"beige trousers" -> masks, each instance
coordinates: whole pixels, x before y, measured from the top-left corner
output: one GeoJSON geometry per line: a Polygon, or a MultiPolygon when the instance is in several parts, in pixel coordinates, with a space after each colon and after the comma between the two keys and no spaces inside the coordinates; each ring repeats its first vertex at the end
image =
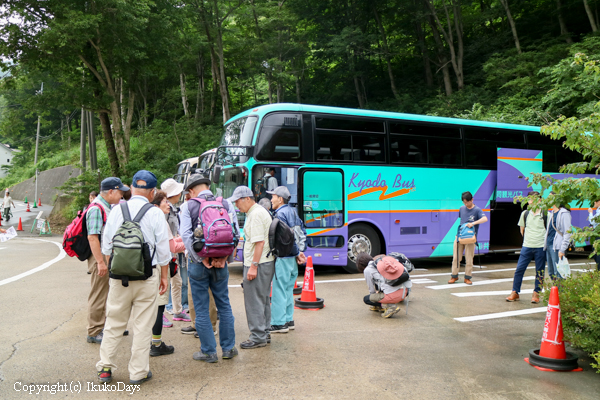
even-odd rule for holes
{"type": "MultiPolygon", "coordinates": [[[[213,295],[209,288],[209,315],[212,325],[213,331],[217,331],[217,311],[213,295]]],[[[195,319],[196,315],[192,297],[192,293],[191,286],[188,278],[188,297],[189,313],[192,325],[195,327],[195,319]]]]}
{"type": "Polygon", "coordinates": [[[103,277],[98,276],[97,262],[92,254],[91,257],[87,260],[88,266],[88,272],[90,272],[91,283],[91,287],[88,299],[88,323],[87,330],[89,336],[96,336],[104,329],[106,312],[106,305],[109,288],[109,278],[108,273],[103,277]]]}
{"type": "Polygon", "coordinates": [[[465,278],[470,280],[472,276],[475,245],[474,243],[465,245],[461,244],[457,242],[457,238],[455,238],[453,253],[452,272],[452,277],[458,278],[460,262],[462,259],[463,251],[465,255],[465,278]],[[457,250],[457,245],[458,247],[458,253],[457,250]]]}
{"type": "Polygon", "coordinates": [[[128,322],[132,321],[130,325],[133,329],[133,340],[129,365],[130,380],[138,380],[146,377],[149,370],[149,353],[152,336],[152,328],[156,319],[158,307],[158,291],[160,280],[160,274],[155,267],[152,277],[144,281],[129,281],[129,287],[123,287],[120,280],[110,279],[110,288],[107,303],[106,320],[103,339],[100,348],[100,361],[95,365],[98,371],[106,367],[113,369],[117,368],[113,361],[119,349],[119,345],[128,322]]]}
{"type": "Polygon", "coordinates": [[[182,280],[179,268],[178,269],[176,275],[171,278],[171,294],[173,309],[174,314],[179,314],[183,312],[182,303],[182,280]]]}

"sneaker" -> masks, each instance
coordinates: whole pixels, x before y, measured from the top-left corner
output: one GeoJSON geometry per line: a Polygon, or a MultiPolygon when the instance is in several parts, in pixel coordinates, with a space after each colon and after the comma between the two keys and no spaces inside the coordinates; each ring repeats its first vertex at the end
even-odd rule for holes
{"type": "Polygon", "coordinates": [[[386,311],[380,306],[371,306],[370,309],[371,311],[378,312],[382,312],[386,311]]]}
{"type": "Polygon", "coordinates": [[[101,332],[95,336],[87,336],[87,342],[90,343],[94,343],[101,344],[103,337],[103,332],[101,332]]]}
{"type": "Polygon", "coordinates": [[[231,359],[236,356],[238,355],[238,351],[236,347],[234,346],[229,350],[223,351],[222,358],[225,359],[231,359]]]}
{"type": "Polygon", "coordinates": [[[169,309],[165,308],[165,312],[171,315],[175,314],[174,313],[173,309],[169,309]]]}
{"type": "Polygon", "coordinates": [[[385,311],[382,315],[383,318],[389,318],[395,314],[400,311],[400,303],[395,303],[397,304],[392,304],[388,305],[385,311]]]}
{"type": "Polygon", "coordinates": [[[173,323],[170,321],[168,319],[164,314],[163,316],[163,328],[168,328],[173,327],[173,323]]]}
{"type": "Polygon", "coordinates": [[[289,329],[290,330],[294,330],[295,328],[295,326],[294,321],[288,321],[286,324],[289,329]]]}
{"type": "Polygon", "coordinates": [[[151,345],[150,352],[150,356],[153,357],[171,354],[174,352],[174,348],[175,347],[166,345],[164,341],[158,346],[151,345]]]}
{"type": "Polygon", "coordinates": [[[187,314],[189,314],[189,308],[187,306],[183,306],[183,312],[187,314]]]}
{"type": "Polygon", "coordinates": [[[193,326],[189,326],[187,327],[181,328],[181,333],[184,334],[192,334],[196,333],[196,328],[193,326]]]}
{"type": "Polygon", "coordinates": [[[137,385],[139,385],[151,379],[152,377],[152,372],[150,371],[149,370],[147,376],[141,379],[137,380],[130,380],[130,384],[137,385]]]}
{"type": "Polygon", "coordinates": [[[199,336],[197,332],[195,332],[194,335],[195,338],[199,339],[199,336]]]}
{"type": "Polygon", "coordinates": [[[97,372],[98,378],[100,382],[106,383],[110,383],[112,380],[112,373],[110,368],[103,368],[102,370],[97,372]]]}
{"type": "Polygon", "coordinates": [[[240,347],[243,349],[252,349],[261,347],[265,347],[267,344],[266,342],[264,343],[255,342],[251,340],[246,340],[240,344],[240,347]]]}
{"type": "Polygon", "coordinates": [[[195,352],[193,355],[193,359],[196,360],[200,361],[204,361],[208,363],[214,363],[218,362],[218,357],[216,353],[212,354],[206,354],[199,351],[200,352],[195,352]]]}
{"type": "Polygon", "coordinates": [[[173,315],[173,320],[176,321],[180,321],[191,322],[191,320],[190,316],[182,312],[182,313],[173,315]]]}
{"type": "Polygon", "coordinates": [[[271,333],[285,333],[289,332],[289,329],[287,325],[271,325],[270,329],[269,329],[271,333]]]}

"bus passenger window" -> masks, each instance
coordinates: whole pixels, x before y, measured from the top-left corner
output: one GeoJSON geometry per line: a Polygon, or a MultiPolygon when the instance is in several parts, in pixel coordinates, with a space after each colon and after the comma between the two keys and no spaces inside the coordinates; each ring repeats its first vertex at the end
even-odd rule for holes
{"type": "Polygon", "coordinates": [[[354,134],[352,137],[353,159],[354,161],[377,162],[385,162],[384,143],[385,135],[360,135],[354,134]]]}
{"type": "Polygon", "coordinates": [[[342,134],[335,134],[333,135],[320,133],[316,135],[316,154],[318,160],[330,160],[351,161],[352,157],[351,140],[350,135],[342,134]]]}
{"type": "Polygon", "coordinates": [[[440,140],[428,139],[428,146],[429,164],[456,165],[462,165],[461,142],[457,140],[440,140]]]}
{"type": "Polygon", "coordinates": [[[264,126],[261,130],[258,145],[258,150],[257,159],[273,161],[290,161],[299,160],[301,156],[300,145],[301,130],[299,129],[268,126],[264,126]]]}
{"type": "Polygon", "coordinates": [[[409,163],[424,164],[428,163],[427,140],[416,138],[409,136],[390,135],[391,157],[392,163],[409,163]]]}

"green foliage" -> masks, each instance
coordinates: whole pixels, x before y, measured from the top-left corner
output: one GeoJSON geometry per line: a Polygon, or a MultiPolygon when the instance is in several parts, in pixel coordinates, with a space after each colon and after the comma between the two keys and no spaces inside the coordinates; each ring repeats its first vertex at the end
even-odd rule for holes
{"type": "MultiPolygon", "coordinates": [[[[592,271],[587,273],[575,274],[568,278],[558,282],[564,339],[576,347],[588,352],[595,361],[591,364],[600,374],[600,271],[592,271]]],[[[542,295],[546,303],[549,297],[550,287],[554,284],[549,281],[545,284],[545,290],[542,295]]]]}

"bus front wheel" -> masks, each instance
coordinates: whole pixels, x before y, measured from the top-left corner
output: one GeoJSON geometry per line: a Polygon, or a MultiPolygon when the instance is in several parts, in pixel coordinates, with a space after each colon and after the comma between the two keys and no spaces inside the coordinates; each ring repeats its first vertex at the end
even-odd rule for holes
{"type": "Polygon", "coordinates": [[[379,237],[376,231],[371,226],[363,224],[354,224],[349,226],[348,233],[348,254],[347,265],[343,268],[350,273],[358,273],[358,270],[356,266],[356,259],[359,253],[365,252],[373,256],[377,255],[381,253],[381,245],[379,237]]]}

